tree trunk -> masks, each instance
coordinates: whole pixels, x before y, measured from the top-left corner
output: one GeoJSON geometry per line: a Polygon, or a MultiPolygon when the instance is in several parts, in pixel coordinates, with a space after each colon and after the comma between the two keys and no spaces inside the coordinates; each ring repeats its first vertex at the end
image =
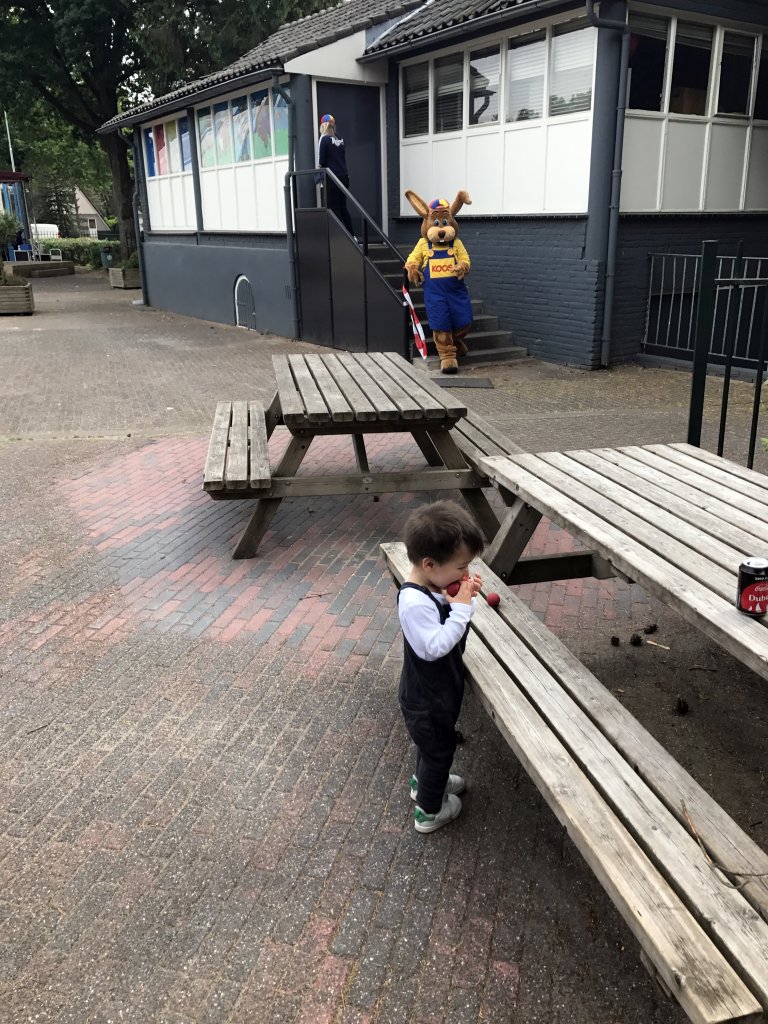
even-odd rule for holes
{"type": "Polygon", "coordinates": [[[137,248],[133,211],[133,182],[128,161],[129,148],[117,132],[112,132],[100,138],[100,142],[106,153],[112,174],[114,202],[119,231],[121,259],[126,260],[137,248]]]}

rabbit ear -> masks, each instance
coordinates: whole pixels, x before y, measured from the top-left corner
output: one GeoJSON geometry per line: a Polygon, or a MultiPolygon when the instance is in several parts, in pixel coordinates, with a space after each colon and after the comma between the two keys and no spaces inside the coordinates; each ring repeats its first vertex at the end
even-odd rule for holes
{"type": "Polygon", "coordinates": [[[451,205],[450,210],[453,217],[459,212],[463,205],[471,205],[472,202],[468,192],[464,190],[458,192],[456,197],[451,205]]]}
{"type": "Polygon", "coordinates": [[[412,207],[420,217],[425,218],[429,213],[429,206],[420,196],[411,190],[406,190],[405,195],[412,207]]]}

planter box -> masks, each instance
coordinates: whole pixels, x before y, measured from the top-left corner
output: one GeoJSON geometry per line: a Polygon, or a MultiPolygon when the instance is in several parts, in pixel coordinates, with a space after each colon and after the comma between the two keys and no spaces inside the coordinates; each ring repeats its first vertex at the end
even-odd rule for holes
{"type": "Polygon", "coordinates": [[[109,277],[110,285],[114,288],[141,288],[140,272],[138,268],[123,269],[121,268],[109,268],[109,277]]]}
{"type": "Polygon", "coordinates": [[[31,284],[25,282],[19,283],[15,282],[11,284],[0,284],[0,314],[32,314],[34,310],[34,302],[31,284]]]}

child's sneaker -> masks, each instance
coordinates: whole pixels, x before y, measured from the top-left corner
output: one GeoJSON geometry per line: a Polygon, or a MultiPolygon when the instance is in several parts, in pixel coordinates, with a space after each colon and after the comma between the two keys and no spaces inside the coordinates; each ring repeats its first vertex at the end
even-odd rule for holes
{"type": "Polygon", "coordinates": [[[462,803],[458,796],[446,792],[443,798],[443,803],[440,811],[433,814],[426,814],[417,804],[414,814],[415,829],[422,833],[428,833],[436,830],[453,820],[461,813],[462,803]]]}
{"type": "MultiPolygon", "coordinates": [[[[445,792],[449,794],[457,795],[463,792],[465,788],[465,781],[461,776],[454,774],[450,774],[445,792]]],[[[409,782],[410,788],[410,798],[415,801],[417,798],[417,793],[418,781],[415,775],[411,775],[409,782]]]]}

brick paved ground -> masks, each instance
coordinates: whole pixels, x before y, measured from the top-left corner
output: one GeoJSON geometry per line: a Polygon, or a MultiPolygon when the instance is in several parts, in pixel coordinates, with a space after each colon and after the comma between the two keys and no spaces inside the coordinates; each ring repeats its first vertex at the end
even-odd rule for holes
{"type": "MultiPolygon", "coordinates": [[[[471,698],[464,707],[458,765],[471,783],[461,819],[432,837],[413,832],[407,787],[411,756],[395,700],[400,651],[392,588],[378,555],[379,542],[396,536],[419,495],[285,501],[255,560],[234,562],[232,544],[249,516],[245,503],[212,503],[199,486],[214,401],[269,393],[271,356],[291,343],[133,307],[130,293],[109,291],[98,276],[35,283],[39,314],[0,321],[0,524],[4,540],[0,582],[0,1017],[3,1024],[125,1021],[200,1024],[296,1022],[303,1024],[470,1024],[672,1024],[685,1018],[656,992],[639,964],[636,944],[505,744],[471,698]]],[[[608,580],[520,588],[520,593],[758,840],[765,843],[765,686],[635,587],[608,580]],[[651,620],[671,650],[609,646],[651,620]],[[692,704],[686,719],[671,713],[678,692],[692,704]]],[[[677,439],[684,435],[685,376],[633,367],[592,375],[530,364],[494,370],[495,391],[462,391],[470,403],[533,448],[677,439]]],[[[402,440],[380,442],[371,455],[382,463],[418,462],[418,451],[402,440]]],[[[343,467],[353,458],[338,438],[315,445],[310,456],[343,467]]],[[[544,522],[533,539],[536,551],[566,550],[568,536],[544,522]]],[[[747,409],[747,390],[737,388],[738,417],[747,409]]]]}

